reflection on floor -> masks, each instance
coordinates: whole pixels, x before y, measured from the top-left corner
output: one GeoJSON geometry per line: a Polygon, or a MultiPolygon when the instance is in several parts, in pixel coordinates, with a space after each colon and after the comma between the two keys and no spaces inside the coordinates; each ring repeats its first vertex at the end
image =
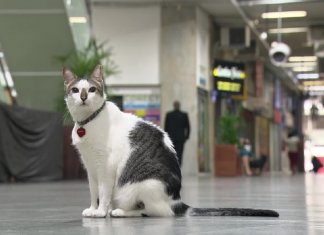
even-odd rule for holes
{"type": "Polygon", "coordinates": [[[92,234],[96,235],[107,234],[148,234],[152,235],[167,234],[307,234],[324,234],[324,189],[323,185],[324,175],[315,175],[314,174],[287,176],[279,174],[267,175],[259,177],[216,178],[209,176],[201,176],[197,178],[185,177],[182,195],[184,202],[196,207],[245,207],[275,209],[280,213],[280,218],[228,217],[162,218],[81,219],[81,211],[89,204],[89,196],[86,182],[64,182],[33,184],[8,184],[0,185],[0,234],[92,234]]]}

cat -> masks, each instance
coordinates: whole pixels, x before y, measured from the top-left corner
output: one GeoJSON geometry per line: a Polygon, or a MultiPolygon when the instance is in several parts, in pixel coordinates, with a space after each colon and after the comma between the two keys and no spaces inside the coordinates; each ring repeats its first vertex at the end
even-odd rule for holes
{"type": "Polygon", "coordinates": [[[233,208],[192,208],[181,201],[180,194],[182,176],[174,147],[168,135],[161,128],[134,115],[122,112],[115,104],[106,100],[102,67],[98,64],[89,78],[78,79],[70,69],[64,68],[63,73],[65,92],[65,100],[69,111],[75,124],[72,133],[72,142],[79,152],[87,172],[90,191],[90,207],[82,211],[82,217],[106,217],[109,213],[110,217],[181,216],[264,216],[279,217],[277,211],[233,208]]]}

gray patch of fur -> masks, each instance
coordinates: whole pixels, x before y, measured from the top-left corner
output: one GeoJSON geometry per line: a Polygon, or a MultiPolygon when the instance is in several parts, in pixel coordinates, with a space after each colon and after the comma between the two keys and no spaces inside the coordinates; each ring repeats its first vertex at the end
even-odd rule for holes
{"type": "Polygon", "coordinates": [[[88,82],[95,87],[96,87],[96,92],[97,92],[101,95],[99,96],[103,96],[104,92],[104,84],[100,82],[90,79],[88,79],[88,82]]]}
{"type": "Polygon", "coordinates": [[[131,154],[126,164],[118,181],[120,187],[128,183],[135,183],[150,179],[155,179],[165,183],[167,194],[174,199],[180,199],[181,179],[181,174],[179,165],[175,153],[170,150],[164,143],[164,133],[160,130],[152,125],[143,121],[139,121],[129,135],[129,137],[131,148],[131,154]]]}

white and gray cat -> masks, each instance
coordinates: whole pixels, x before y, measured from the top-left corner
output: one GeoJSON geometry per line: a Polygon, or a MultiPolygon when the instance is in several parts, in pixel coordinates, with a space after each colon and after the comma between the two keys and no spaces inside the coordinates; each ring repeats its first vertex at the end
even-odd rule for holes
{"type": "Polygon", "coordinates": [[[91,198],[90,208],[85,209],[81,214],[85,217],[105,217],[108,213],[112,217],[161,216],[264,216],[279,217],[278,213],[271,210],[263,210],[232,208],[193,208],[180,201],[181,173],[174,148],[169,137],[162,129],[131,114],[122,112],[112,102],[106,101],[103,78],[102,68],[99,64],[88,79],[78,79],[70,69],[63,69],[63,75],[66,94],[65,101],[75,123],[72,133],[72,141],[80,153],[82,161],[87,171],[91,198]]]}

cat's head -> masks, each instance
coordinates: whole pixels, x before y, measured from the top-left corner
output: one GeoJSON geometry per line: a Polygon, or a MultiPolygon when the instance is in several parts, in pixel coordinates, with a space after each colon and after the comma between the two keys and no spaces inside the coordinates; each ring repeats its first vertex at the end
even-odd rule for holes
{"type": "Polygon", "coordinates": [[[66,92],[65,99],[69,110],[73,118],[79,121],[78,119],[81,119],[93,112],[97,110],[103,103],[106,99],[103,77],[102,65],[97,65],[90,77],[87,79],[78,78],[72,71],[66,68],[63,69],[63,73],[65,92],[66,92]]]}

